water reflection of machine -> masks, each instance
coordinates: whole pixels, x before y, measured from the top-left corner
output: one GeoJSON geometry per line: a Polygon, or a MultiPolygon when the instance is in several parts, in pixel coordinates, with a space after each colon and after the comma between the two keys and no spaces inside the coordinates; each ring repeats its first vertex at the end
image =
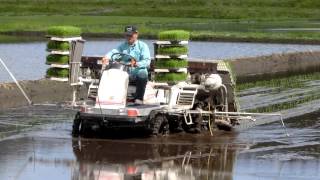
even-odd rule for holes
{"type": "Polygon", "coordinates": [[[157,142],[153,143],[145,143],[142,141],[137,142],[105,141],[80,140],[73,142],[73,150],[78,162],[77,166],[75,166],[72,175],[72,179],[147,179],[209,179],[232,179],[233,169],[235,162],[237,149],[242,147],[234,147],[237,145],[232,145],[224,144],[220,145],[198,144],[193,145],[180,143],[174,144],[157,142]]]}

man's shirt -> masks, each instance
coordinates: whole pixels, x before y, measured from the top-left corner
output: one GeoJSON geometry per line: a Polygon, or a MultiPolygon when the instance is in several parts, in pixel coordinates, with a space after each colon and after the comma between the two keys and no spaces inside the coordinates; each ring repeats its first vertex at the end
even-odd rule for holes
{"type": "MultiPolygon", "coordinates": [[[[137,62],[137,68],[140,69],[144,69],[149,67],[150,65],[151,60],[149,48],[147,44],[141,41],[137,40],[134,44],[131,45],[126,42],[125,42],[121,44],[115,49],[114,49],[107,54],[106,56],[110,59],[113,53],[122,53],[131,55],[137,62]]],[[[123,61],[125,61],[129,62],[131,60],[128,58],[123,61]]]]}

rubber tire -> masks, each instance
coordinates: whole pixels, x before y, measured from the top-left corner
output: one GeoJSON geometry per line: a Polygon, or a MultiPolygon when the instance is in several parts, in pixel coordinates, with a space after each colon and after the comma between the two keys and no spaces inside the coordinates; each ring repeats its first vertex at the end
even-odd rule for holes
{"type": "Polygon", "coordinates": [[[151,116],[149,128],[150,131],[152,136],[156,136],[162,133],[163,127],[164,127],[165,119],[164,115],[160,114],[153,116],[152,118],[151,116]]]}
{"type": "Polygon", "coordinates": [[[87,121],[86,123],[86,120],[82,120],[80,131],[80,135],[83,137],[89,137],[87,138],[92,137],[95,135],[96,135],[98,134],[94,132],[91,127],[91,123],[90,125],[87,121]]]}
{"type": "Polygon", "coordinates": [[[74,137],[78,137],[80,135],[81,131],[80,132],[80,127],[82,123],[81,117],[80,116],[80,112],[78,112],[75,116],[73,123],[72,130],[72,136],[74,137]]]}

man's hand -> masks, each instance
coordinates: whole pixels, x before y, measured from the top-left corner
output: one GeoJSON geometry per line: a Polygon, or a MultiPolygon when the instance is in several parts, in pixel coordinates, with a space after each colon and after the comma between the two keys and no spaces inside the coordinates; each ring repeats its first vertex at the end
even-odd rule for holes
{"type": "Polygon", "coordinates": [[[105,56],[105,57],[102,58],[102,64],[105,65],[109,64],[109,58],[105,56]]]}
{"type": "Polygon", "coordinates": [[[133,57],[131,60],[131,67],[137,67],[137,62],[133,57]]]}

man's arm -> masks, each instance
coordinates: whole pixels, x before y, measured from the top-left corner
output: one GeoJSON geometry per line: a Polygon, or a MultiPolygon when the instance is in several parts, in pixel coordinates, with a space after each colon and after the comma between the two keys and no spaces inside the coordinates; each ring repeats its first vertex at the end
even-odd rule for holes
{"type": "Polygon", "coordinates": [[[105,64],[109,64],[109,59],[110,61],[111,57],[114,53],[118,53],[121,52],[122,46],[122,45],[121,43],[118,47],[108,52],[102,59],[102,63],[105,64]]]}
{"type": "Polygon", "coordinates": [[[120,44],[117,48],[113,49],[110,51],[104,56],[109,59],[110,59],[113,54],[121,52],[121,51],[123,44],[120,44]]]}
{"type": "Polygon", "coordinates": [[[143,43],[143,45],[141,49],[141,56],[138,62],[136,63],[137,67],[144,68],[146,68],[150,66],[151,58],[149,48],[147,44],[143,43]]]}

